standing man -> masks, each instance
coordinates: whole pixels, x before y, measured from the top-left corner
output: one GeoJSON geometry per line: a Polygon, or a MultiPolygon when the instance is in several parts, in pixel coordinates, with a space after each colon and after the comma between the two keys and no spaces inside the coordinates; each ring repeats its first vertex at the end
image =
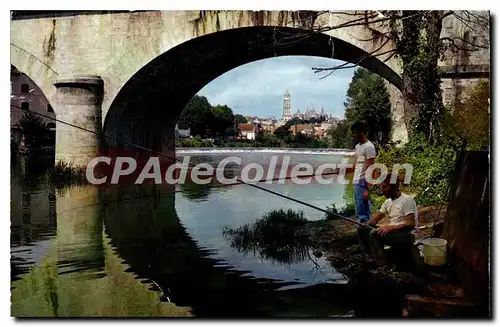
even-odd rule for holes
{"type": "Polygon", "coordinates": [[[355,203],[356,215],[359,222],[364,223],[368,222],[371,216],[370,211],[370,203],[369,188],[372,186],[365,180],[365,173],[368,167],[375,163],[376,151],[374,144],[367,138],[367,127],[365,123],[358,121],[352,125],[351,130],[353,138],[357,141],[355,148],[355,158],[356,158],[353,183],[354,183],[355,203]]]}

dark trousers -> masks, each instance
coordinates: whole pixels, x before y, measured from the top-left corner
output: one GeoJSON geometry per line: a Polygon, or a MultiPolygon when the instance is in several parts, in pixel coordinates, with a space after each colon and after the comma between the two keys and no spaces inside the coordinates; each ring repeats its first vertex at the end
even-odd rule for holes
{"type": "Polygon", "coordinates": [[[388,245],[394,248],[411,247],[415,239],[411,233],[412,228],[406,228],[390,232],[382,236],[377,234],[377,228],[372,229],[367,227],[358,227],[358,235],[362,249],[378,260],[384,260],[384,245],[388,245]]]}

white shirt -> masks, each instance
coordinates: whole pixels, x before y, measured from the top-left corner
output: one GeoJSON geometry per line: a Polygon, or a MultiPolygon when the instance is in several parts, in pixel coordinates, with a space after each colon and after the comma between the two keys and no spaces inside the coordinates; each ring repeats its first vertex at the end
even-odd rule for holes
{"type": "Polygon", "coordinates": [[[355,165],[360,165],[360,172],[358,176],[356,168],[354,176],[354,181],[363,180],[365,176],[365,173],[368,167],[364,162],[369,159],[376,158],[376,150],[374,144],[370,141],[363,143],[358,143],[355,147],[356,160],[355,165]]]}
{"type": "Polygon", "coordinates": [[[399,198],[393,200],[389,198],[383,203],[381,207],[380,212],[384,214],[389,218],[389,223],[386,225],[396,225],[401,224],[405,222],[405,217],[410,214],[414,213],[415,223],[415,228],[418,228],[418,217],[417,206],[415,202],[412,197],[406,194],[402,193],[399,198]]]}

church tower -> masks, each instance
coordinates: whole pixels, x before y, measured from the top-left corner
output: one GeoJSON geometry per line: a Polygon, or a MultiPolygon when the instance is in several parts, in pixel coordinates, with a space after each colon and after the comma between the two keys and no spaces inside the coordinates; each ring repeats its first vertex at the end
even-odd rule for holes
{"type": "Polygon", "coordinates": [[[283,109],[283,120],[286,121],[290,120],[292,118],[291,111],[291,96],[287,89],[284,96],[283,109]]]}

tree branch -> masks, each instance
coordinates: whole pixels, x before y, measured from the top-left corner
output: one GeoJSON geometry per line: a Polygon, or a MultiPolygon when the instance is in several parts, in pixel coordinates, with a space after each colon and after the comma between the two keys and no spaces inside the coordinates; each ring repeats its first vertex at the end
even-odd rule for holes
{"type": "Polygon", "coordinates": [[[490,47],[481,45],[475,44],[465,39],[458,37],[443,37],[439,40],[443,41],[447,41],[450,42],[450,45],[459,50],[466,51],[475,52],[473,51],[478,51],[481,49],[490,49],[488,48],[490,47]],[[466,44],[474,47],[474,49],[469,48],[467,47],[463,47],[463,44],[466,44]],[[460,45],[456,44],[455,41],[460,41],[458,42],[463,43],[460,45]]]}
{"type": "MultiPolygon", "coordinates": [[[[278,32],[284,35],[288,35],[275,42],[275,45],[281,46],[288,45],[301,41],[313,34],[318,33],[323,33],[342,28],[360,26],[364,26],[372,30],[380,33],[380,35],[385,36],[389,39],[394,37],[390,31],[383,33],[371,28],[370,25],[395,19],[399,19],[403,20],[412,18],[416,16],[421,15],[426,12],[419,12],[419,13],[407,16],[399,15],[392,15],[366,22],[367,19],[372,19],[378,17],[378,13],[375,12],[368,16],[365,16],[342,23],[335,26],[320,26],[316,28],[314,26],[309,30],[302,30],[304,31],[293,34],[281,31],[278,32]]],[[[348,14],[354,16],[359,16],[362,14],[339,12],[335,12],[333,13],[348,14]]],[[[375,37],[365,40],[361,39],[360,41],[371,41],[380,36],[373,36],[375,37]]],[[[315,17],[319,17],[319,16],[330,12],[328,11],[318,13],[315,17]]],[[[310,20],[310,17],[306,18],[310,20]]]]}
{"type": "Polygon", "coordinates": [[[489,19],[480,15],[477,15],[468,11],[463,11],[463,12],[466,17],[463,17],[456,12],[453,12],[454,17],[471,30],[480,33],[485,32],[476,30],[479,28],[485,30],[489,29],[489,19]],[[475,25],[477,26],[471,26],[471,24],[475,25]],[[474,19],[471,19],[471,15],[472,17],[474,19]]]}
{"type": "Polygon", "coordinates": [[[378,54],[368,54],[360,58],[353,62],[346,62],[342,64],[332,67],[324,68],[318,67],[314,67],[311,69],[315,72],[313,73],[318,73],[326,71],[330,72],[324,76],[320,77],[320,79],[323,79],[329,76],[338,70],[345,69],[354,68],[358,66],[361,62],[367,58],[372,57],[376,57],[382,55],[391,53],[391,57],[393,57],[396,53],[396,49],[392,49],[378,54]]]}
{"type": "Polygon", "coordinates": [[[376,54],[379,50],[380,50],[388,43],[389,39],[388,38],[385,42],[376,49],[360,58],[353,63],[354,62],[346,62],[340,65],[334,66],[335,67],[324,68],[320,68],[314,67],[312,68],[315,74],[316,73],[324,71],[331,71],[330,73],[322,77],[321,79],[325,78],[332,74],[335,71],[341,69],[353,68],[357,66],[365,59],[369,57],[375,57],[389,53],[394,52],[396,52],[396,49],[391,49],[391,50],[376,54]],[[349,64],[353,64],[353,66],[346,66],[349,64]]]}

